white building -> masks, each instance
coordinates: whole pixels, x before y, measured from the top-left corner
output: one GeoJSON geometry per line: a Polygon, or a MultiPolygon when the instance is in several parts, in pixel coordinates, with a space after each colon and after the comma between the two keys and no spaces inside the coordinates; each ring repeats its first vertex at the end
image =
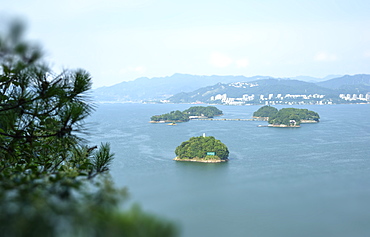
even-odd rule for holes
{"type": "Polygon", "coordinates": [[[254,96],[255,98],[254,94],[250,95],[246,94],[244,94],[242,98],[243,101],[250,101],[254,100],[254,96]]]}
{"type": "Polygon", "coordinates": [[[217,94],[216,96],[212,96],[210,99],[211,101],[218,100],[219,100],[223,101],[227,99],[227,94],[217,94]]]}
{"type": "MultiPolygon", "coordinates": [[[[316,98],[321,98],[321,99],[325,97],[325,95],[315,94],[311,97],[316,98]]],[[[344,94],[343,93],[343,95],[344,95],[344,94]]]]}

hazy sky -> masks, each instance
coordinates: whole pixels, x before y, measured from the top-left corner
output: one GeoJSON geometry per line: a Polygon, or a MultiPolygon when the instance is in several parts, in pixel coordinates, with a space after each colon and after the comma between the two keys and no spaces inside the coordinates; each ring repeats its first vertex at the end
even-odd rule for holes
{"type": "Polygon", "coordinates": [[[169,76],[175,73],[183,73],[201,75],[242,75],[247,76],[262,75],[278,77],[289,77],[303,75],[321,77],[331,74],[347,74],[370,73],[370,0],[364,0],[305,0],[202,0],[65,0],[61,1],[43,0],[0,0],[0,15],[21,16],[27,21],[29,38],[34,39],[41,43],[46,51],[48,59],[58,70],[64,68],[83,68],[90,72],[94,79],[94,87],[106,86],[143,77],[169,76]]]}

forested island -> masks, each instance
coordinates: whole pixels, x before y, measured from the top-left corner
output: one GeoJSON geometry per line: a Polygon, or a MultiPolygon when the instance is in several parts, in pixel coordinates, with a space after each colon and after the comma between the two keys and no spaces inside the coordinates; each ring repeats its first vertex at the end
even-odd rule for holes
{"type": "Polygon", "coordinates": [[[206,106],[208,107],[200,106],[193,106],[186,110],[182,111],[182,112],[178,110],[168,113],[160,115],[156,115],[151,117],[151,122],[153,123],[168,122],[186,122],[190,120],[190,119],[205,118],[213,118],[214,116],[218,116],[222,115],[222,111],[213,106],[206,106]]]}
{"type": "Polygon", "coordinates": [[[217,163],[224,162],[228,161],[229,152],[227,146],[220,141],[216,139],[212,136],[207,137],[205,136],[193,137],[188,140],[184,142],[179,146],[175,149],[176,158],[173,160],[180,161],[200,162],[207,163],[217,163]]]}
{"type": "Polygon", "coordinates": [[[306,109],[288,108],[284,108],[279,110],[271,106],[263,106],[253,114],[253,118],[261,119],[267,121],[270,125],[268,126],[275,127],[299,127],[301,123],[315,123],[319,122],[320,117],[318,113],[306,109]]]}
{"type": "Polygon", "coordinates": [[[270,106],[264,106],[262,107],[253,113],[253,118],[257,119],[258,120],[268,121],[269,117],[275,116],[278,111],[279,110],[274,107],[270,106]]]}

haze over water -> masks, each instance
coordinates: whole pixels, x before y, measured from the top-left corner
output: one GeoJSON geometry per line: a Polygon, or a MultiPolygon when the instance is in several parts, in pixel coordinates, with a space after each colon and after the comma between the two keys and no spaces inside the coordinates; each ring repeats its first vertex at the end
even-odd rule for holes
{"type": "MultiPolygon", "coordinates": [[[[91,128],[90,143],[110,142],[116,155],[110,171],[117,186],[128,186],[132,202],[138,202],[144,209],[179,223],[183,236],[335,236],[370,236],[370,105],[293,106],[299,108],[306,108],[319,113],[321,120],[319,124],[304,124],[299,128],[278,128],[256,127],[267,122],[251,121],[192,121],[174,126],[148,123],[151,116],[177,110],[184,110],[192,106],[183,104],[101,104],[89,120],[91,128]],[[229,147],[230,161],[224,164],[207,164],[178,162],[172,161],[176,147],[193,136],[200,136],[204,133],[220,140],[229,147]]],[[[224,112],[223,118],[249,118],[261,106],[216,106],[224,112]]]]}

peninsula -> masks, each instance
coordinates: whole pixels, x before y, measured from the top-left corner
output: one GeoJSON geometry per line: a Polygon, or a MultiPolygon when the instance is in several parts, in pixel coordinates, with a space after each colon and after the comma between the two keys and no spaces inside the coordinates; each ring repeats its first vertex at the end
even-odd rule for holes
{"type": "Polygon", "coordinates": [[[263,106],[253,114],[253,118],[254,118],[266,121],[269,123],[268,127],[300,127],[300,124],[305,123],[315,123],[319,122],[320,116],[316,112],[305,109],[289,108],[285,108],[278,110],[271,106],[263,106]]]}
{"type": "Polygon", "coordinates": [[[203,136],[195,137],[190,138],[189,140],[184,142],[179,146],[175,149],[176,158],[173,159],[176,161],[198,162],[207,163],[219,163],[228,161],[229,152],[227,146],[220,141],[216,139],[212,136],[206,137],[205,134],[203,136]]]}
{"type": "Polygon", "coordinates": [[[160,115],[156,115],[151,117],[151,123],[163,123],[170,122],[168,123],[186,122],[192,119],[207,118],[212,118],[215,116],[220,116],[222,115],[222,111],[213,106],[206,106],[208,107],[200,106],[193,106],[186,110],[182,111],[182,112],[178,110],[168,113],[160,115]]]}

